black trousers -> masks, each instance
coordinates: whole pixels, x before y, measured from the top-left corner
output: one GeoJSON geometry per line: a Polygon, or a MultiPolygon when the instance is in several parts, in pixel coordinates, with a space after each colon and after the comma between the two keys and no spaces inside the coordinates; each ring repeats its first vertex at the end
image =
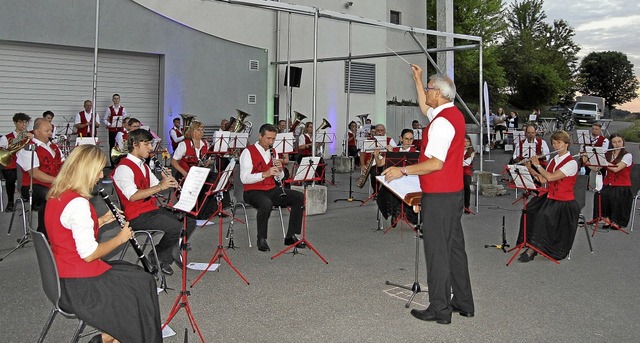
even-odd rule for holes
{"type": "MultiPolygon", "coordinates": [[[[160,230],[164,232],[163,236],[156,246],[156,250],[158,254],[158,260],[162,262],[171,263],[173,262],[172,250],[178,248],[178,244],[183,226],[183,222],[177,219],[176,214],[165,208],[158,209],[144,213],[135,218],[130,221],[130,226],[134,231],[139,230],[160,230]]],[[[189,238],[195,229],[196,220],[187,216],[187,238],[189,238]]]]}
{"type": "MultiPolygon", "coordinates": [[[[112,149],[115,145],[115,138],[118,132],[119,131],[110,131],[108,132],[109,146],[109,154],[110,154],[112,149]]],[[[117,165],[117,161],[115,161],[110,157],[111,166],[115,167],[117,165]]]]}
{"type": "Polygon", "coordinates": [[[282,190],[278,187],[274,187],[273,189],[265,191],[258,190],[244,191],[244,200],[257,210],[257,235],[258,239],[263,238],[267,239],[268,226],[268,222],[273,206],[291,207],[291,210],[288,227],[287,236],[301,233],[302,218],[304,209],[304,197],[303,193],[289,189],[285,189],[286,196],[280,197],[282,190]]]}
{"type": "MultiPolygon", "coordinates": [[[[36,229],[39,232],[43,233],[48,240],[48,237],[45,226],[45,220],[44,216],[46,203],[46,195],[49,189],[49,188],[43,186],[38,184],[33,184],[32,205],[33,210],[38,212],[38,225],[36,229]]],[[[21,195],[26,204],[28,204],[29,196],[29,186],[22,186],[21,191],[21,195]]]]}
{"type": "Polygon", "coordinates": [[[427,271],[427,280],[430,305],[428,310],[435,314],[438,319],[451,319],[452,305],[466,312],[474,312],[474,305],[468,268],[464,237],[461,221],[463,201],[463,191],[448,193],[423,193],[421,203],[422,208],[421,212],[424,236],[424,246],[427,271]],[[454,297],[450,298],[453,290],[454,297]]]}
{"type": "Polygon", "coordinates": [[[464,207],[470,210],[471,186],[472,176],[470,175],[465,175],[463,176],[464,186],[464,207]]]}
{"type": "Polygon", "coordinates": [[[2,169],[2,173],[5,179],[5,184],[8,202],[7,203],[14,203],[14,197],[16,189],[17,172],[17,168],[10,169],[2,169]]]}

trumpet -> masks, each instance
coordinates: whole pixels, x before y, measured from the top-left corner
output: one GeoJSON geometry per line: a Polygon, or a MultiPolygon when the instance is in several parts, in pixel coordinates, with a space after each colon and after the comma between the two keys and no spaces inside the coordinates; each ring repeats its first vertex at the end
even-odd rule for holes
{"type": "MultiPolygon", "coordinates": [[[[152,161],[153,161],[155,166],[159,167],[162,173],[166,176],[170,177],[172,176],[171,174],[164,165],[159,162],[156,156],[157,155],[153,155],[151,156],[150,157],[152,161]]],[[[178,184],[175,188],[179,191],[181,191],[181,186],[178,184]]]]}

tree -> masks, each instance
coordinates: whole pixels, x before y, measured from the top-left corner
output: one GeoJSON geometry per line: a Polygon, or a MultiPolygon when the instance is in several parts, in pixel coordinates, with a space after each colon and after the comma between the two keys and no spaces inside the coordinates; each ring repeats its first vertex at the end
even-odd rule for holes
{"type": "Polygon", "coordinates": [[[593,52],[587,55],[582,61],[580,65],[579,78],[579,91],[585,95],[593,95],[605,98],[606,105],[609,110],[613,109],[615,105],[626,103],[638,97],[637,91],[640,85],[638,80],[635,76],[633,70],[633,65],[624,53],[615,51],[606,51],[602,52],[593,52]]]}

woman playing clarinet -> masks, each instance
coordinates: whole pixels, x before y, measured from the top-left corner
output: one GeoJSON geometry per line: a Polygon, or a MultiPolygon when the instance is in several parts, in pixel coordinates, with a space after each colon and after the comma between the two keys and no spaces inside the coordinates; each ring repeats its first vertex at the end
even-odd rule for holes
{"type": "MultiPolygon", "coordinates": [[[[527,243],[556,260],[564,259],[568,255],[573,243],[578,222],[580,209],[574,197],[574,186],[578,173],[578,164],[569,153],[570,137],[566,131],[557,131],[551,135],[552,146],[558,153],[545,168],[541,167],[537,156],[532,157],[526,165],[532,175],[540,182],[546,185],[546,189],[528,203],[526,214],[526,232],[527,243]]],[[[528,262],[534,258],[537,253],[532,249],[527,248],[519,257],[519,261],[528,262]]],[[[524,237],[523,230],[524,217],[521,217],[518,244],[522,242],[524,237]]]]}
{"type": "Polygon", "coordinates": [[[89,199],[94,186],[103,176],[103,169],[106,163],[106,157],[98,147],[93,145],[80,145],[72,151],[48,192],[45,213],[47,224],[46,228],[60,277],[61,294],[59,304],[63,310],[76,314],[78,318],[103,332],[93,338],[90,342],[162,342],[160,317],[155,278],[140,267],[124,261],[103,261],[102,258],[129,240],[133,233],[128,224],[113,238],[105,242],[97,242],[98,231],[100,227],[115,220],[111,211],[99,218],[89,199]]]}
{"type": "Polygon", "coordinates": [[[599,211],[598,196],[594,196],[594,207],[593,214],[594,218],[601,217],[609,219],[612,223],[612,228],[625,228],[628,224],[632,206],[633,198],[631,187],[632,154],[626,151],[624,147],[625,143],[624,138],[618,134],[612,134],[609,139],[612,149],[606,152],[605,156],[609,165],[606,169],[606,174],[603,181],[603,187],[600,191],[602,201],[600,214],[599,211]]]}
{"type": "Polygon", "coordinates": [[[472,213],[470,209],[470,199],[471,193],[470,189],[472,177],[473,169],[473,161],[475,157],[475,151],[472,145],[471,139],[468,133],[465,137],[465,152],[463,160],[463,169],[464,191],[464,213],[468,214],[472,213]]]}

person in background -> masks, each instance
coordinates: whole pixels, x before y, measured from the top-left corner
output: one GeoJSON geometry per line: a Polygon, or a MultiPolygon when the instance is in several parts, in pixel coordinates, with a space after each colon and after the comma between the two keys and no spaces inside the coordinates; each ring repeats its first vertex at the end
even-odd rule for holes
{"type": "MultiPolygon", "coordinates": [[[[7,150],[10,144],[18,148],[25,140],[28,142],[33,138],[33,134],[26,131],[31,117],[24,113],[15,113],[13,117],[14,131],[8,133],[0,138],[0,150],[7,150]]],[[[17,174],[17,153],[12,155],[8,164],[1,169],[1,171],[5,179],[5,185],[7,196],[7,205],[5,208],[5,212],[14,212],[14,200],[16,188],[17,174]]]]}
{"type": "Polygon", "coordinates": [[[470,209],[471,185],[473,170],[473,161],[475,157],[475,153],[470,136],[467,133],[465,136],[465,148],[463,161],[464,195],[464,213],[469,214],[473,213],[470,209]]]}
{"type": "Polygon", "coordinates": [[[93,133],[92,121],[95,122],[95,128],[97,133],[97,129],[100,125],[98,116],[95,116],[92,111],[92,100],[85,100],[83,105],[85,109],[76,114],[74,123],[77,131],[78,137],[96,137],[97,135],[94,131],[93,133]]]}
{"type": "Polygon", "coordinates": [[[180,118],[174,118],[173,121],[173,126],[170,131],[170,140],[172,148],[172,151],[176,151],[175,150],[180,142],[182,142],[185,138],[181,129],[180,126],[181,125],[180,118]]]}
{"type": "Polygon", "coordinates": [[[504,108],[499,108],[497,113],[494,118],[494,129],[496,134],[495,143],[495,148],[504,148],[504,136],[507,129],[507,116],[503,109],[504,108]]]}
{"type": "MultiPolygon", "coordinates": [[[[103,118],[103,122],[106,126],[108,130],[109,136],[109,152],[115,145],[115,138],[118,132],[124,127],[123,122],[124,118],[129,117],[124,107],[120,105],[120,94],[112,94],[112,104],[105,110],[103,118]]],[[[116,162],[112,160],[110,165],[114,166],[116,162]]]]}

